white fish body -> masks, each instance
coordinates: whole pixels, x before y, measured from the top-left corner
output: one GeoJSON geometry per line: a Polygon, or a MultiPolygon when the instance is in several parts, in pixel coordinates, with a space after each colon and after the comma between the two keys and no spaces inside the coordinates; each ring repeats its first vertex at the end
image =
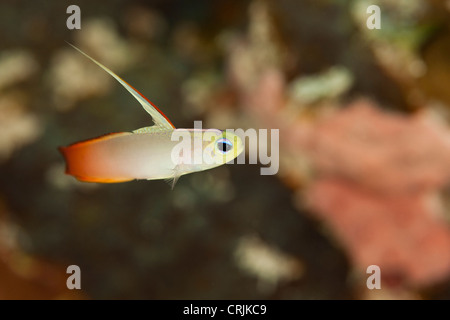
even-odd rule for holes
{"type": "Polygon", "coordinates": [[[167,117],[155,106],[141,94],[110,70],[80,50],[75,48],[110,74],[132,94],[152,117],[155,125],[130,132],[115,133],[73,144],[67,147],[61,147],[60,150],[66,161],[66,173],[70,174],[82,181],[107,183],[128,181],[136,179],[173,179],[174,184],[179,176],[193,172],[206,170],[223,164],[237,157],[243,150],[243,144],[239,137],[231,133],[215,129],[202,130],[190,129],[176,129],[167,117]],[[190,161],[174,162],[174,150],[180,143],[177,139],[173,139],[174,134],[187,135],[191,137],[190,161]],[[199,152],[207,154],[213,161],[194,161],[194,154],[199,152]],[[207,131],[209,135],[207,140],[204,135],[207,131]]]}

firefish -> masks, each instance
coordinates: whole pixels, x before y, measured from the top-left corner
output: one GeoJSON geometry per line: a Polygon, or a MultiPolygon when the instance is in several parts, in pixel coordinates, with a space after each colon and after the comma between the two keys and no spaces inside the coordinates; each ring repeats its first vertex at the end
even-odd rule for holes
{"type": "Polygon", "coordinates": [[[83,182],[110,183],[124,182],[139,179],[153,180],[162,179],[170,181],[173,188],[178,178],[182,175],[209,169],[222,165],[236,158],[245,149],[239,136],[227,131],[215,129],[177,129],[163,112],[138,91],[109,69],[76,47],[70,44],[74,48],[95,63],[119,82],[142,106],[152,117],[154,125],[129,132],[112,133],[59,148],[66,162],[66,173],[83,182]]]}

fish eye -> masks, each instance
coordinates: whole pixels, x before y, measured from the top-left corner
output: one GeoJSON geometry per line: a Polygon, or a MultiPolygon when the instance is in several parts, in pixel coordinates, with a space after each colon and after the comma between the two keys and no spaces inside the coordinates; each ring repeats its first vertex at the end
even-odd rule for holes
{"type": "Polygon", "coordinates": [[[233,148],[233,145],[228,139],[222,138],[217,141],[216,146],[219,152],[223,153],[223,154],[228,152],[229,151],[233,148]]]}

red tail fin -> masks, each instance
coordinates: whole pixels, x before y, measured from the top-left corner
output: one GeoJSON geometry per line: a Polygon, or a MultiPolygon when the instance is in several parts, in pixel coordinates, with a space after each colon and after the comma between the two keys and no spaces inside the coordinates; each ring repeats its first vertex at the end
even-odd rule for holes
{"type": "Polygon", "coordinates": [[[66,162],[66,174],[72,175],[79,180],[86,182],[109,183],[114,183],[130,181],[134,178],[116,176],[112,174],[108,175],[103,174],[99,175],[97,168],[101,168],[102,166],[101,160],[97,159],[93,153],[95,149],[95,144],[118,136],[132,133],[124,132],[122,133],[115,133],[109,134],[96,138],[84,141],[78,142],[66,147],[58,147],[59,150],[64,157],[66,162]]]}

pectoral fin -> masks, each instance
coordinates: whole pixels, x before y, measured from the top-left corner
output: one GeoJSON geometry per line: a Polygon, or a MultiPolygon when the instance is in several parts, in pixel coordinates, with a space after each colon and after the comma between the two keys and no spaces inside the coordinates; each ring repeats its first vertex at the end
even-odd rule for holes
{"type": "Polygon", "coordinates": [[[172,176],[168,178],[164,180],[171,185],[171,189],[173,190],[175,185],[179,178],[182,174],[181,165],[176,165],[173,171],[173,176],[172,176]]]}

